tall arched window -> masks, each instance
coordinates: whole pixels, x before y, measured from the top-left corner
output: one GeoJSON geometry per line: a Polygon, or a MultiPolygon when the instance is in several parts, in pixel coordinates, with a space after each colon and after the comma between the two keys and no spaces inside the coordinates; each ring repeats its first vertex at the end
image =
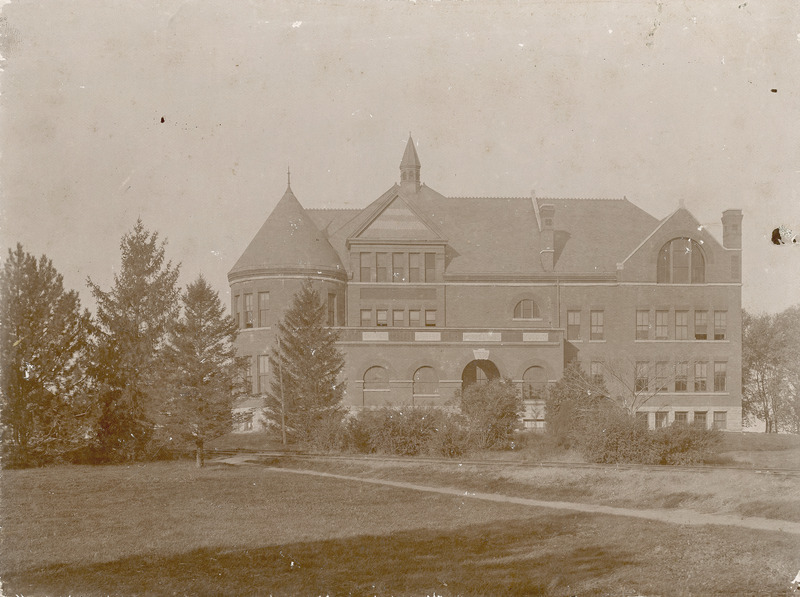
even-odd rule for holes
{"type": "Polygon", "coordinates": [[[529,400],[544,399],[547,382],[547,377],[544,368],[539,366],[533,366],[526,369],[523,375],[523,400],[529,400]]]}
{"type": "Polygon", "coordinates": [[[428,366],[423,366],[416,370],[413,377],[413,396],[424,395],[438,395],[439,391],[438,386],[439,381],[438,376],[433,368],[428,366]]]}
{"type": "Polygon", "coordinates": [[[705,282],[705,261],[699,243],[689,238],[677,238],[670,241],[663,246],[659,253],[657,265],[657,282],[667,284],[700,284],[705,282]]]}
{"type": "Polygon", "coordinates": [[[513,319],[538,319],[540,316],[538,307],[533,299],[523,299],[516,304],[514,311],[513,319]]]}
{"type": "Polygon", "coordinates": [[[373,366],[364,373],[363,380],[363,388],[365,399],[370,396],[375,397],[379,394],[387,393],[390,391],[389,384],[389,376],[386,368],[379,366],[373,366]]]}

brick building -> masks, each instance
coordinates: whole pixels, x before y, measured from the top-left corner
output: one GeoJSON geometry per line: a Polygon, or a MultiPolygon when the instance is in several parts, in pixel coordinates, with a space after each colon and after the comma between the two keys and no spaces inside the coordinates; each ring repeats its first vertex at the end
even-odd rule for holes
{"type": "Polygon", "coordinates": [[[229,274],[233,314],[240,326],[238,349],[252,358],[251,375],[254,395],[269,387],[268,349],[274,344],[273,330],[304,278],[311,278],[327,304],[329,323],[340,329],[340,346],[346,357],[347,404],[354,408],[390,404],[442,405],[461,387],[500,376],[518,382],[526,400],[525,427],[543,426],[542,389],[560,378],[566,362],[576,358],[589,374],[602,376],[611,394],[631,402],[652,427],[683,420],[734,430],[741,430],[741,210],[727,210],[722,214],[723,236],[721,244],[683,207],[660,221],[625,199],[610,200],[527,197],[505,198],[446,197],[420,182],[421,165],[410,137],[400,165],[400,181],[362,209],[304,209],[289,187],[229,274]]]}

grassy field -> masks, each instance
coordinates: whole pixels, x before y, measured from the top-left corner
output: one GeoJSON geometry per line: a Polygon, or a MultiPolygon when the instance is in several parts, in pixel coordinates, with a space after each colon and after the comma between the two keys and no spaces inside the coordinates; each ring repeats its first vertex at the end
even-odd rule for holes
{"type": "Polygon", "coordinates": [[[189,463],[176,462],[129,466],[57,468],[3,472],[2,580],[4,594],[45,595],[513,595],[638,595],[783,594],[800,566],[800,536],[720,527],[688,527],[603,515],[575,514],[509,504],[501,504],[266,470],[260,467],[214,465],[198,471],[189,463]]]}
{"type": "Polygon", "coordinates": [[[800,522],[800,477],[764,474],[746,470],[713,469],[705,472],[684,471],[677,467],[654,471],[616,469],[612,466],[596,469],[538,467],[534,464],[527,466],[510,467],[453,463],[433,464],[410,459],[390,461],[368,458],[355,458],[347,461],[276,460],[271,464],[293,468],[306,468],[326,472],[439,486],[458,487],[471,491],[499,493],[533,499],[557,501],[561,500],[628,508],[679,508],[707,514],[729,514],[761,517],[800,522]]]}

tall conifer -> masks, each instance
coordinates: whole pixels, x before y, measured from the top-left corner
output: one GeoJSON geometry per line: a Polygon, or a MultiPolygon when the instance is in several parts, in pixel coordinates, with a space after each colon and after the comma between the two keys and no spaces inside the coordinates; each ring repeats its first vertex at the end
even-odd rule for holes
{"type": "Polygon", "coordinates": [[[265,411],[272,421],[279,423],[284,415],[288,435],[301,442],[314,444],[320,433],[343,418],[345,410],[342,404],[345,386],[339,376],[344,364],[344,357],[335,344],[338,339],[338,333],[327,325],[326,307],[310,281],[306,280],[287,311],[282,322],[278,324],[279,340],[271,351],[270,364],[272,371],[271,390],[265,398],[265,411]],[[284,382],[281,392],[280,376],[284,382]]]}
{"type": "Polygon", "coordinates": [[[105,292],[89,278],[88,283],[97,303],[97,318],[100,328],[99,342],[93,358],[92,373],[98,381],[101,412],[97,429],[98,444],[109,459],[128,460],[145,456],[152,438],[154,413],[158,410],[158,391],[166,376],[163,358],[163,349],[166,335],[177,319],[179,290],[177,286],[179,267],[165,261],[165,241],[159,242],[157,233],[147,231],[139,219],[132,231],[123,236],[120,244],[122,259],[120,273],[115,275],[113,288],[105,292]]]}

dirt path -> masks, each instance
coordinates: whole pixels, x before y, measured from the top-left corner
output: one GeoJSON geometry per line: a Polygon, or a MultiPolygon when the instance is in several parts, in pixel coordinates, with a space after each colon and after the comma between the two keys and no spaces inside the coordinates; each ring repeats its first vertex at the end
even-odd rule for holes
{"type": "Polygon", "coordinates": [[[336,474],[323,472],[272,467],[263,467],[268,471],[283,473],[308,475],[387,486],[431,493],[436,493],[474,499],[504,503],[510,503],[528,506],[592,513],[639,518],[675,524],[699,526],[713,524],[771,531],[778,531],[800,535],[800,523],[773,519],[722,514],[706,514],[684,509],[633,509],[573,502],[540,500],[490,493],[464,491],[455,488],[430,486],[404,482],[336,474]]]}

